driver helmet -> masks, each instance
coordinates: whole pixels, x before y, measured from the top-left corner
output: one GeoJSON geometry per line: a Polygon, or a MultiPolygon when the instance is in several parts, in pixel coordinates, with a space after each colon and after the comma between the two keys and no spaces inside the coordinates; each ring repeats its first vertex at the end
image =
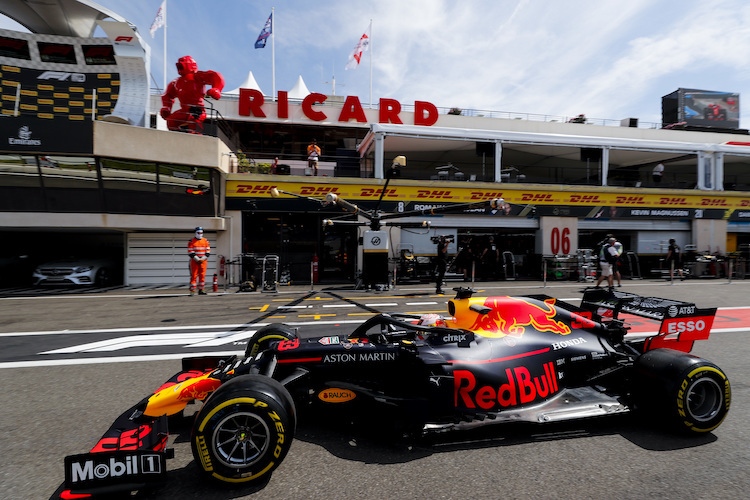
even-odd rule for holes
{"type": "Polygon", "coordinates": [[[421,315],[418,325],[422,326],[437,327],[443,327],[447,326],[447,324],[442,316],[442,315],[431,313],[421,315]]]}

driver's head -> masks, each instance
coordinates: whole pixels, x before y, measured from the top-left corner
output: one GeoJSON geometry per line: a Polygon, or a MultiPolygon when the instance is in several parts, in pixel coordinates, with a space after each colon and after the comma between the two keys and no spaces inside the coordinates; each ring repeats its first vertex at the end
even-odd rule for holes
{"type": "Polygon", "coordinates": [[[433,313],[429,313],[421,315],[419,322],[419,326],[427,326],[431,327],[438,326],[445,327],[447,325],[444,319],[441,315],[433,313]]]}

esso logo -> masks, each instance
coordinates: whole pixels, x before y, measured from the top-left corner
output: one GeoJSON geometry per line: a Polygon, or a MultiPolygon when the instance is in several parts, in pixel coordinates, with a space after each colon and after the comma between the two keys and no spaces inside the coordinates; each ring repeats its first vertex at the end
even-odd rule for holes
{"type": "Polygon", "coordinates": [[[667,329],[667,333],[671,334],[675,334],[685,332],[702,331],[706,329],[706,322],[702,320],[690,321],[678,321],[669,323],[667,329]]]}

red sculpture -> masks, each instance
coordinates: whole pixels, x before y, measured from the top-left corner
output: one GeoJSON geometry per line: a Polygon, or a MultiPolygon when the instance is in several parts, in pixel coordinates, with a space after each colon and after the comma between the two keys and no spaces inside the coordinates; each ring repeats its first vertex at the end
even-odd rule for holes
{"type": "Polygon", "coordinates": [[[167,122],[169,130],[181,131],[191,133],[199,133],[206,116],[204,104],[204,96],[219,100],[225,83],[223,76],[219,73],[214,71],[199,71],[196,61],[190,56],[185,56],[180,58],[176,64],[177,69],[180,76],[169,83],[165,92],[162,96],[162,107],[160,114],[167,122]],[[180,100],[180,109],[172,113],[172,106],[175,98],[180,100]],[[211,87],[204,94],[204,88],[207,84],[211,87]]]}

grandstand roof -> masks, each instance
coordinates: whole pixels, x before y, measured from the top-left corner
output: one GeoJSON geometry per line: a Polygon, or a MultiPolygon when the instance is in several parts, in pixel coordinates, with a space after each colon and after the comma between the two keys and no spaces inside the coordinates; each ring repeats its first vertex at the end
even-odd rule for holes
{"type": "Polygon", "coordinates": [[[47,0],[43,1],[33,0],[1,0],[0,5],[0,12],[20,24],[33,33],[59,35],[88,38],[93,36],[97,21],[109,18],[117,21],[128,22],[123,18],[114,12],[88,0],[47,0]]]}

